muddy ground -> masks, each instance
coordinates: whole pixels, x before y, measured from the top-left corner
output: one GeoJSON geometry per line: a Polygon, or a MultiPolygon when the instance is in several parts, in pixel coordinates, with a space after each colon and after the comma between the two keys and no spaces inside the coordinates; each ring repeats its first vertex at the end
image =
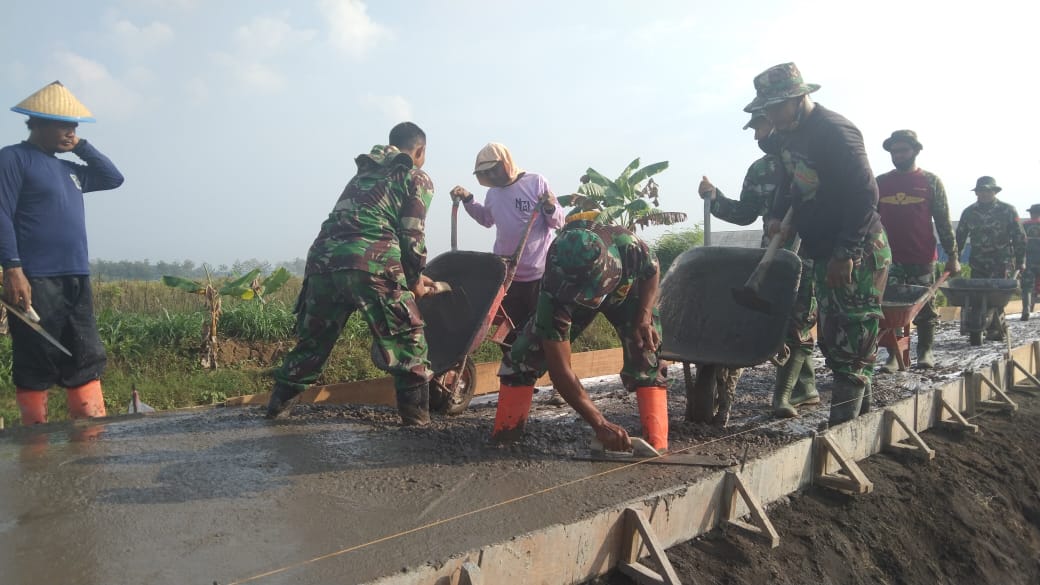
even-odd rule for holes
{"type": "MultiPolygon", "coordinates": [[[[488,444],[494,413],[493,397],[482,397],[460,417],[438,418],[427,429],[399,428],[395,411],[386,407],[299,405],[287,421],[265,421],[260,407],[197,410],[109,420],[92,426],[57,424],[0,433],[0,583],[228,583],[278,570],[257,583],[359,583],[534,530],[588,516],[598,510],[697,479],[712,470],[677,466],[640,466],[623,470],[619,464],[574,461],[571,456],[586,451],[591,430],[548,388],[537,393],[528,432],[520,443],[505,447],[488,444]]],[[[854,581],[836,571],[867,556],[865,544],[907,532],[893,547],[893,560],[873,564],[897,569],[912,547],[936,550],[936,569],[982,563],[966,556],[969,550],[989,551],[991,567],[1013,566],[1012,560],[1038,557],[1037,541],[1019,540],[1021,555],[998,536],[1024,530],[1027,514],[1001,516],[993,511],[1032,508],[1035,527],[1037,476],[1032,466],[1032,499],[979,483],[958,480],[952,462],[966,458],[968,469],[984,469],[989,461],[997,480],[1016,487],[1022,466],[1001,454],[1019,445],[1028,452],[1038,437],[1009,435],[1001,441],[987,420],[981,438],[986,460],[936,442],[939,458],[932,464],[907,468],[895,480],[904,489],[886,498],[880,457],[865,464],[877,492],[855,501],[811,491],[794,502],[819,502],[790,521],[783,520],[784,505],[772,506],[786,556],[744,545],[740,539],[707,538],[674,549],[680,571],[704,571],[692,583],[711,583],[749,567],[763,567],[733,582],[782,582],[768,571],[785,568],[793,575],[786,582],[961,582],[922,570],[902,581],[869,569],[854,581]],[[932,513],[950,518],[949,525],[887,507],[907,496],[906,484],[929,472],[951,483],[921,489],[919,501],[936,504],[932,513]],[[815,530],[830,513],[848,532],[864,530],[860,540],[815,530]],[[715,557],[698,551],[683,562],[684,550],[697,546],[726,551],[715,557]],[[969,486],[951,515],[953,491],[969,486]],[[941,539],[947,535],[963,535],[957,548],[941,539]],[[797,548],[798,533],[808,534],[802,548],[797,548]],[[863,508],[856,517],[842,510],[863,508]],[[912,531],[931,525],[931,534],[912,531]],[[760,566],[742,559],[760,557],[760,566]],[[917,518],[909,528],[901,518],[917,518]]],[[[750,369],[741,381],[729,428],[682,423],[685,390],[680,366],[670,368],[671,449],[709,455],[727,463],[753,457],[813,433],[827,417],[830,376],[821,366],[819,378],[823,404],[803,410],[800,418],[776,422],[768,413],[774,367],[766,365],[750,369]]],[[[939,369],[877,377],[874,407],[960,375],[963,368],[987,366],[1005,350],[998,342],[971,349],[952,324],[942,325],[939,369]]],[[[634,434],[640,431],[635,399],[621,389],[616,375],[585,381],[604,414],[634,434]]],[[[1011,323],[1016,345],[1040,337],[1040,320],[1011,323]]],[[[1024,412],[1014,416],[1035,432],[1040,422],[1024,412]]],[[[1036,573],[1006,573],[1012,583],[1036,573]]]]}

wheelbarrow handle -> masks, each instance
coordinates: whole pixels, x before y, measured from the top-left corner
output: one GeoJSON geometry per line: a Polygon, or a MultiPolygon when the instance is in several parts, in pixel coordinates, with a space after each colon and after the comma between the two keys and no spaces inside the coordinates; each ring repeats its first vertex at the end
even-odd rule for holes
{"type": "Polygon", "coordinates": [[[453,197],[451,221],[451,250],[456,252],[457,248],[458,211],[461,202],[453,197]]]}

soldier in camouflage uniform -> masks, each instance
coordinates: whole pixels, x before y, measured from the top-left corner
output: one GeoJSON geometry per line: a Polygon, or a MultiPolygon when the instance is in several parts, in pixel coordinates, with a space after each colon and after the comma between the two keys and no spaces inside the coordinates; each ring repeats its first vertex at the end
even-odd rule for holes
{"type": "Polygon", "coordinates": [[[610,450],[630,449],[630,440],[625,429],[606,420],[589,398],[570,365],[571,343],[601,312],[614,327],[622,343],[624,363],[620,378],[627,390],[636,392],[644,435],[650,444],[661,451],[667,449],[668,425],[666,379],[658,361],[661,329],[656,303],[659,277],[658,261],[646,243],[627,230],[617,226],[598,224],[586,219],[577,219],[567,224],[550,247],[534,316],[529,319],[501,364],[499,375],[502,381],[493,438],[501,442],[519,439],[526,421],[536,380],[548,371],[557,391],[594,430],[597,438],[610,450]]]}
{"type": "Polygon", "coordinates": [[[852,419],[869,409],[871,399],[870,386],[879,332],[881,301],[892,256],[876,208],[878,196],[876,183],[868,162],[860,131],[846,118],[812,101],[808,96],[821,86],[805,83],[795,63],[786,63],[769,68],[755,78],[757,96],[744,110],[763,109],[779,133],[780,155],[790,181],[777,199],[772,215],[780,218],[793,206],[793,224],[802,239],[803,254],[813,259],[819,314],[820,345],[835,379],[830,410],[830,426],[852,419]]]}
{"type": "Polygon", "coordinates": [[[1036,281],[1040,273],[1040,204],[1035,204],[1028,208],[1030,219],[1022,223],[1023,229],[1026,236],[1026,266],[1021,275],[1022,307],[1022,313],[1021,320],[1025,321],[1029,319],[1034,306],[1036,281]]]}
{"type": "Polygon", "coordinates": [[[432,280],[421,274],[425,266],[426,254],[424,222],[433,193],[432,179],[421,169],[425,160],[426,134],[416,125],[406,121],[391,130],[389,146],[378,146],[355,159],[359,171],[347,185],[308,252],[304,284],[297,302],[297,333],[299,341],[274,374],[275,383],[267,410],[268,419],[286,415],[301,393],[317,379],[349,316],[359,310],[372,331],[374,361],[393,376],[399,413],[405,425],[423,425],[429,422],[429,381],[432,375],[427,357],[427,346],[416,298],[432,291],[432,280]]]}
{"type": "MultiPolygon", "coordinates": [[[[790,352],[788,359],[778,370],[772,405],[774,416],[785,418],[797,416],[796,406],[820,403],[811,356],[815,341],[811,335],[816,323],[816,304],[813,281],[813,264],[811,259],[804,257],[798,294],[788,325],[785,342],[790,352]]],[[[762,110],[754,111],[744,129],[753,128],[758,146],[768,153],[751,164],[746,174],[739,200],[729,199],[704,176],[699,187],[700,197],[712,199],[711,214],[725,221],[739,225],[749,225],[761,216],[765,227],[771,219],[769,215],[777,192],[787,178],[779,156],[769,153],[766,140],[774,128],[762,110]]],[[[718,367],[716,371],[717,386],[720,390],[720,405],[714,423],[724,427],[728,419],[729,411],[742,370],[718,367]]],[[[762,246],[769,244],[764,228],[762,246]]]]}
{"type": "MultiPolygon", "coordinates": [[[[996,199],[996,195],[1002,190],[993,177],[983,176],[978,179],[974,190],[978,200],[963,211],[956,231],[957,249],[964,249],[965,242],[970,239],[971,247],[969,262],[972,278],[1008,279],[1015,272],[1025,269],[1026,237],[1016,211],[1012,205],[996,199]]],[[[986,335],[987,340],[1004,340],[1006,325],[1004,317],[1004,306],[991,308],[986,335]]]]}
{"type": "MultiPolygon", "coordinates": [[[[923,147],[913,130],[895,130],[882,146],[890,153],[895,169],[877,177],[879,193],[879,213],[891,246],[893,262],[888,275],[888,285],[914,285],[930,287],[935,281],[935,263],[937,256],[935,231],[949,259],[945,268],[953,275],[960,271],[957,247],[950,219],[946,193],[940,178],[916,166],[916,158],[923,147]]],[[[913,320],[918,332],[917,355],[917,367],[934,368],[933,346],[935,328],[939,319],[931,298],[913,320]]],[[[898,369],[898,359],[891,351],[881,372],[892,373],[898,369]]]]}

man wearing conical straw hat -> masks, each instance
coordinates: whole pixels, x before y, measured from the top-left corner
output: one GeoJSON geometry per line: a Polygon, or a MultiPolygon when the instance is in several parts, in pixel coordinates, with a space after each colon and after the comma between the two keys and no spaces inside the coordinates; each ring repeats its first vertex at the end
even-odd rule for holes
{"type": "Polygon", "coordinates": [[[93,315],[83,193],[116,188],[123,183],[123,177],[111,161],[76,133],[79,122],[94,122],[92,114],[62,83],[54,81],[10,109],[27,116],[28,140],[0,149],[0,262],[3,268],[3,297],[8,303],[40,316],[40,325],[72,353],[70,358],[17,318],[9,322],[12,341],[12,375],[23,425],[42,423],[47,421],[47,391],[53,384],[65,387],[70,418],[89,418],[106,416],[100,381],[107,360],[93,315]],[[72,152],[86,165],[59,158],[55,154],[72,152]]]}

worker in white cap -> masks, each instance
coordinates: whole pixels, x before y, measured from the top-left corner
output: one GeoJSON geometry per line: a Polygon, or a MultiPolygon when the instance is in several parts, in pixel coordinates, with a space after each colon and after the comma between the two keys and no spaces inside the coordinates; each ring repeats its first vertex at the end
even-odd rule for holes
{"type": "Polygon", "coordinates": [[[3,297],[11,306],[40,316],[40,325],[70,351],[70,358],[17,318],[10,321],[12,344],[12,375],[23,426],[47,421],[47,390],[54,385],[65,387],[70,418],[90,418],[106,416],[100,380],[106,364],[105,350],[97,331],[91,293],[83,193],[112,189],[122,184],[124,178],[110,160],[85,140],[76,135],[79,122],[95,122],[92,113],[60,82],[54,81],[10,109],[28,116],[29,139],[0,149],[0,263],[3,269],[3,297]],[[55,156],[71,152],[87,164],[81,164],[55,156]]]}

